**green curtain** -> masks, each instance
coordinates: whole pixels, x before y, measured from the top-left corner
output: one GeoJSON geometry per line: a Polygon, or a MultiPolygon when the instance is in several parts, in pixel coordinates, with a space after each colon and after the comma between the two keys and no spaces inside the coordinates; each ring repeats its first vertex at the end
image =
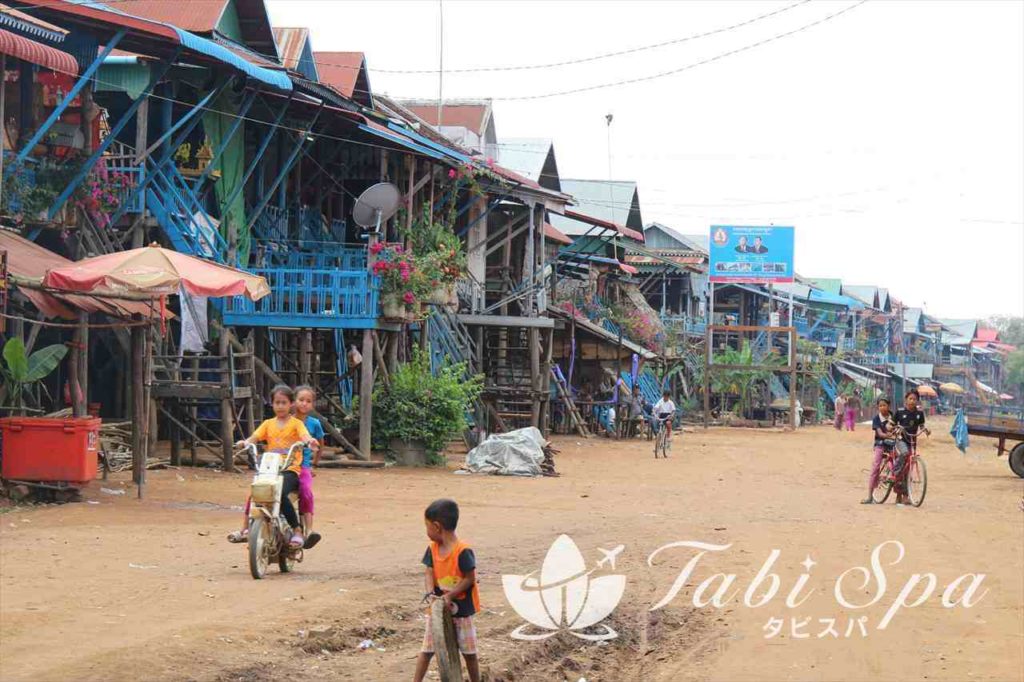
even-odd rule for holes
{"type": "MultiPolygon", "coordinates": [[[[221,177],[215,184],[215,194],[220,210],[222,235],[227,239],[229,223],[234,225],[237,235],[237,246],[238,262],[244,266],[248,261],[251,240],[249,232],[244,230],[246,222],[244,192],[240,192],[230,205],[224,205],[227,199],[242,181],[244,170],[245,144],[245,122],[243,121],[219,158],[213,162],[214,170],[220,171],[221,177]]],[[[233,123],[239,108],[239,98],[227,93],[222,93],[211,107],[203,115],[204,129],[214,151],[218,149],[233,123]]]]}

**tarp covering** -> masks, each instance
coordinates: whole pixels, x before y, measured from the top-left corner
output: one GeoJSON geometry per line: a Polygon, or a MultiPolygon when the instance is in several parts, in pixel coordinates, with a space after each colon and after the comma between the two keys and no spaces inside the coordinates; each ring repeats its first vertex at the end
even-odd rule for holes
{"type": "Polygon", "coordinates": [[[482,443],[468,453],[466,463],[468,469],[475,473],[484,473],[500,475],[529,476],[538,476],[542,474],[541,465],[544,458],[543,447],[546,441],[540,431],[535,426],[500,434],[491,435],[482,443]]]}
{"type": "MultiPolygon", "coordinates": [[[[228,240],[228,224],[234,225],[237,238],[238,263],[248,263],[251,241],[249,230],[245,232],[246,220],[244,192],[234,192],[242,180],[244,173],[245,145],[245,122],[243,121],[220,156],[213,163],[215,171],[220,171],[222,177],[213,185],[220,211],[222,236],[228,240]],[[229,206],[224,203],[232,194],[235,198],[229,206]]],[[[225,92],[220,95],[212,106],[203,113],[203,125],[213,150],[218,150],[233,123],[239,108],[238,97],[225,92]]]]}
{"type": "Polygon", "coordinates": [[[969,445],[969,438],[967,424],[967,420],[963,407],[956,410],[956,416],[949,432],[953,436],[956,446],[964,453],[969,445]]]}

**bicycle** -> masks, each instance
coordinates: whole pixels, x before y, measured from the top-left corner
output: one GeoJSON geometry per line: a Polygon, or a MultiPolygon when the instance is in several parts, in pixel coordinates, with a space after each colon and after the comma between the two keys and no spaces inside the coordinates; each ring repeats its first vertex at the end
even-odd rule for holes
{"type": "Polygon", "coordinates": [[[670,414],[667,418],[655,417],[655,421],[659,424],[655,441],[654,454],[656,460],[659,456],[659,451],[664,458],[668,458],[668,453],[671,449],[671,439],[668,437],[669,429],[665,424],[673,418],[670,414]]]}
{"type": "Polygon", "coordinates": [[[870,495],[875,504],[883,504],[888,498],[893,488],[899,485],[905,488],[906,495],[914,507],[920,507],[923,503],[927,489],[927,471],[924,461],[917,453],[917,434],[908,434],[898,425],[893,432],[894,438],[883,441],[883,458],[879,470],[878,482],[870,495]],[[905,434],[908,438],[908,450],[902,471],[895,474],[899,456],[898,442],[905,434]]]}

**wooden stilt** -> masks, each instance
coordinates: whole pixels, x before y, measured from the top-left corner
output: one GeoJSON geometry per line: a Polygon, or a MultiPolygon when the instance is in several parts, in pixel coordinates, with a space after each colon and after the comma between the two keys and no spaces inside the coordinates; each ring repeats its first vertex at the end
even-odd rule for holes
{"type": "Polygon", "coordinates": [[[372,446],[372,401],[373,379],[374,353],[372,334],[372,330],[367,329],[363,331],[362,350],[362,359],[360,379],[359,406],[360,410],[359,421],[359,448],[367,460],[372,446]]]}
{"type": "Polygon", "coordinates": [[[130,360],[131,368],[131,389],[132,407],[131,411],[132,433],[133,482],[140,488],[140,498],[145,466],[144,439],[144,424],[145,412],[144,377],[145,329],[137,324],[142,321],[141,315],[135,314],[132,320],[137,323],[131,327],[130,336],[131,356],[130,360]]]}
{"type": "MultiPolygon", "coordinates": [[[[172,420],[168,425],[170,444],[170,464],[173,466],[180,466],[181,456],[181,431],[175,422],[177,420],[172,420]]],[[[170,402],[168,413],[180,412],[180,401],[174,400],[170,402]]]]}
{"type": "Polygon", "coordinates": [[[540,386],[541,382],[540,349],[538,329],[530,327],[527,334],[530,359],[530,366],[532,394],[531,417],[531,425],[540,429],[540,386]]]}
{"type": "MultiPolygon", "coordinates": [[[[232,400],[231,396],[226,396],[221,399],[221,429],[223,470],[226,472],[233,471],[233,434],[234,430],[232,400]]],[[[219,354],[223,357],[226,364],[229,353],[230,344],[227,330],[222,330],[220,340],[219,354]]],[[[221,375],[224,381],[229,381],[229,376],[225,373],[221,375]]],[[[224,370],[230,369],[225,365],[224,370]]]]}

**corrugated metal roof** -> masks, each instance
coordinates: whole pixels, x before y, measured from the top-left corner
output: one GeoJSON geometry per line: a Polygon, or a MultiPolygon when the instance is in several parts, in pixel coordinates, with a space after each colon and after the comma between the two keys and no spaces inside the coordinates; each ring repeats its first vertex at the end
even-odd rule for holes
{"type": "Polygon", "coordinates": [[[975,336],[978,324],[977,320],[953,319],[943,318],[939,320],[943,326],[947,327],[950,331],[944,331],[941,336],[941,342],[948,345],[967,345],[971,343],[975,336]]]}
{"type": "Polygon", "coordinates": [[[209,33],[216,29],[230,0],[114,0],[119,9],[133,15],[173,25],[191,31],[209,33]]]}
{"type": "Polygon", "coordinates": [[[314,57],[321,82],[329,85],[337,90],[343,95],[368,106],[372,106],[372,93],[365,62],[365,55],[361,52],[315,52],[314,57]]]}
{"type": "Polygon", "coordinates": [[[65,52],[0,28],[0,53],[61,73],[72,75],[77,75],[79,71],[76,59],[65,52]]]}
{"type": "Polygon", "coordinates": [[[45,39],[55,43],[62,41],[67,34],[67,30],[22,12],[7,4],[0,3],[0,24],[15,29],[21,33],[45,39]]]}
{"type": "Polygon", "coordinates": [[[201,37],[182,29],[174,27],[182,45],[194,51],[214,58],[232,66],[253,78],[283,91],[289,91],[293,88],[291,81],[284,72],[258,65],[254,62],[260,59],[233,46],[228,46],[219,42],[201,37]]]}
{"type": "MultiPolygon", "coordinates": [[[[462,127],[482,136],[490,116],[491,104],[489,100],[482,100],[469,102],[445,102],[441,108],[441,126],[446,127],[462,127]]],[[[438,127],[438,113],[437,100],[399,100],[402,104],[430,125],[438,127]]]]}
{"type": "MultiPolygon", "coordinates": [[[[636,181],[616,181],[573,179],[561,179],[562,191],[572,196],[577,202],[579,212],[597,218],[621,225],[637,231],[643,231],[643,226],[636,181]]],[[[565,230],[562,226],[555,223],[559,228],[565,230]]]]}
{"type": "Polygon", "coordinates": [[[876,301],[878,290],[877,286],[869,285],[851,285],[843,284],[841,291],[843,295],[853,297],[872,307],[876,307],[876,301]]]}
{"type": "Polygon", "coordinates": [[[310,36],[308,27],[273,27],[273,33],[279,56],[282,65],[291,70],[299,71],[299,65],[310,36]]]}
{"type": "MultiPolygon", "coordinates": [[[[544,168],[549,157],[553,157],[554,153],[552,140],[543,138],[513,138],[502,140],[499,144],[498,157],[497,161],[505,168],[510,169],[542,185],[544,168]]],[[[553,179],[557,182],[557,177],[553,179]]]]}
{"type": "Polygon", "coordinates": [[[825,278],[808,278],[808,280],[814,287],[835,295],[840,295],[842,286],[842,283],[840,279],[825,278]]]}
{"type": "Polygon", "coordinates": [[[544,227],[544,235],[547,240],[566,245],[571,245],[573,240],[553,226],[549,222],[545,222],[544,227]]]}
{"type": "Polygon", "coordinates": [[[590,227],[596,227],[616,232],[626,237],[640,242],[644,241],[643,233],[613,222],[571,210],[566,210],[564,216],[556,214],[551,214],[552,223],[568,235],[584,234],[590,231],[590,227]],[[561,224],[571,226],[571,231],[565,230],[561,224]]]}
{"type": "Polygon", "coordinates": [[[709,238],[707,234],[701,235],[686,235],[681,233],[673,228],[657,222],[654,222],[647,225],[644,230],[645,234],[650,230],[654,229],[662,231],[666,235],[673,240],[679,243],[680,247],[685,249],[708,254],[709,238]]]}
{"type": "Polygon", "coordinates": [[[921,308],[903,308],[903,321],[904,329],[908,331],[920,331],[920,326],[921,318],[923,311],[921,308]]]}

